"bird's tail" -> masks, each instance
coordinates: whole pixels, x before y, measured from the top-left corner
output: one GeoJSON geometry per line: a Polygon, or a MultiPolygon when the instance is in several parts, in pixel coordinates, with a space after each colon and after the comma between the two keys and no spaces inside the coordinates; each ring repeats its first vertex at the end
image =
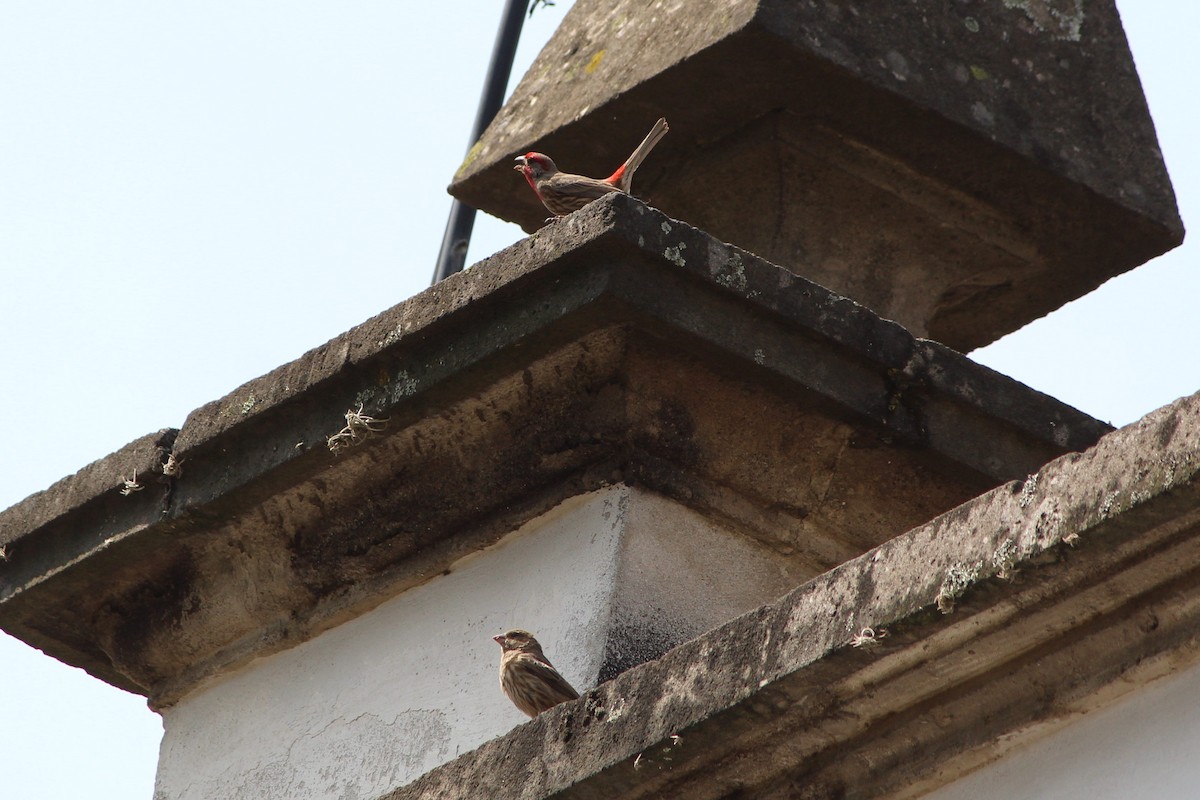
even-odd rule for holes
{"type": "Polygon", "coordinates": [[[650,152],[668,131],[669,127],[665,118],[660,118],[654,125],[640,145],[636,148],[623,165],[616,170],[606,181],[615,186],[623,192],[629,193],[634,173],[643,160],[648,156],[650,152]]]}

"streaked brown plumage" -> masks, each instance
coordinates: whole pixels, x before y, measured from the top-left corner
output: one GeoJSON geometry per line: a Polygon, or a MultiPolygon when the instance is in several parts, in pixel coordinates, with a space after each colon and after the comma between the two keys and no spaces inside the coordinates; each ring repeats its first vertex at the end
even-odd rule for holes
{"type": "Polygon", "coordinates": [[[572,686],[558,673],[545,656],[540,645],[530,632],[520,629],[514,629],[493,638],[502,648],[499,676],[502,689],[518,709],[532,718],[543,711],[579,696],[572,686]]]}
{"type": "Polygon", "coordinates": [[[575,174],[560,172],[553,161],[546,155],[536,152],[530,152],[515,159],[519,163],[513,168],[521,172],[547,209],[557,216],[562,216],[579,209],[603,195],[614,192],[629,193],[634,172],[662,137],[668,132],[669,128],[665,118],[660,118],[642,142],[622,165],[611,176],[602,180],[575,174]]]}

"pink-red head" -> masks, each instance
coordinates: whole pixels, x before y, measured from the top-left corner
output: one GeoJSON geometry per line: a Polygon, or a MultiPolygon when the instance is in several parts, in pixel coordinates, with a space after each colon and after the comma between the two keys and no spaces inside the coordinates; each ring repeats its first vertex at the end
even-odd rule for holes
{"type": "Polygon", "coordinates": [[[546,155],[536,152],[530,152],[516,158],[517,164],[514,169],[523,173],[531,183],[552,175],[558,171],[554,162],[546,155]]]}

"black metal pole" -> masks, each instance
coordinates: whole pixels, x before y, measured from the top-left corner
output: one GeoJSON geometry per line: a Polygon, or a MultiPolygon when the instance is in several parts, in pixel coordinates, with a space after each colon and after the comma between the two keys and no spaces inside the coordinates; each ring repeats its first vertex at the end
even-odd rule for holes
{"type": "MultiPolygon", "coordinates": [[[[495,43],[482,95],[468,146],[473,146],[499,110],[503,101],[525,15],[527,0],[508,0],[495,43]]],[[[476,210],[454,199],[451,208],[432,283],[436,283],[463,268],[474,222],[476,210]]]]}

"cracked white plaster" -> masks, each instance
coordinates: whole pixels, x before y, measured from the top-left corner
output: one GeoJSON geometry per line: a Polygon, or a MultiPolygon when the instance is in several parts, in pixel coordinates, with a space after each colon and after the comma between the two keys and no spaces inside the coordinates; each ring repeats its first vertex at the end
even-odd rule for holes
{"type": "Polygon", "coordinates": [[[499,651],[491,636],[518,625],[535,630],[568,680],[581,690],[593,686],[603,654],[603,635],[593,635],[605,623],[614,585],[621,520],[603,520],[600,512],[614,504],[624,487],[601,490],[566,502],[487,549],[456,562],[445,575],[402,594],[296,647],[256,660],[189,695],[165,712],[155,800],[198,800],[215,797],[232,798],[324,799],[378,796],[526,721],[499,689],[497,675],[499,651]],[[540,577],[549,570],[562,578],[550,588],[540,577]]]}

